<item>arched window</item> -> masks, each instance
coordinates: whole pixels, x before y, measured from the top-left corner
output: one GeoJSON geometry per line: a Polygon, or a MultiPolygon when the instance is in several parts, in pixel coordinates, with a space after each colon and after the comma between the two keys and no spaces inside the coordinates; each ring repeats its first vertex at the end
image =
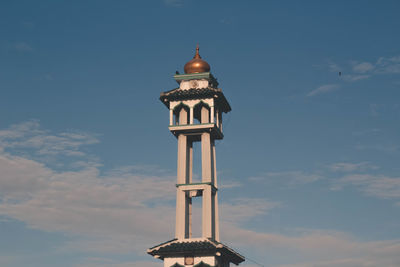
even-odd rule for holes
{"type": "Polygon", "coordinates": [[[210,121],[210,107],[205,103],[201,101],[194,107],[194,118],[200,123],[209,123],[210,121]]]}
{"type": "Polygon", "coordinates": [[[189,107],[186,105],[182,103],[179,104],[179,105],[174,108],[175,125],[184,125],[189,124],[189,107]]]}

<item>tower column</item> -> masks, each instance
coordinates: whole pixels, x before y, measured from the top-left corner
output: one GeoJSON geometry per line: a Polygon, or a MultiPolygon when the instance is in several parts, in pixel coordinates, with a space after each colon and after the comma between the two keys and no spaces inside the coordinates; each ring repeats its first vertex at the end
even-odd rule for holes
{"type": "Polygon", "coordinates": [[[213,171],[212,168],[212,164],[211,143],[210,134],[206,132],[207,133],[202,133],[201,138],[201,142],[202,170],[202,182],[204,183],[211,182],[213,181],[212,176],[213,171]]]}
{"type": "Polygon", "coordinates": [[[213,210],[212,205],[212,190],[211,185],[209,185],[203,190],[202,205],[202,237],[209,238],[214,238],[213,233],[212,211],[213,210]]]}
{"type": "MultiPolygon", "coordinates": [[[[217,189],[215,193],[213,196],[214,201],[213,205],[214,209],[214,217],[213,221],[215,225],[214,226],[214,230],[215,238],[218,242],[219,240],[219,219],[218,200],[218,192],[217,189]]],[[[217,178],[216,159],[216,151],[215,142],[213,139],[212,143],[212,147],[213,169],[213,177],[214,179],[213,183],[216,189],[217,188],[218,188],[217,178]]]]}
{"type": "MultiPolygon", "coordinates": [[[[189,237],[190,230],[190,226],[191,200],[187,193],[178,187],[177,190],[176,215],[176,221],[175,238],[181,239],[189,237]]],[[[177,184],[185,184],[190,183],[191,178],[192,152],[192,143],[186,135],[182,134],[178,136],[178,151],[177,174],[177,184]]]]}
{"type": "Polygon", "coordinates": [[[194,108],[192,107],[190,107],[190,117],[189,121],[190,119],[190,124],[193,124],[194,122],[194,108]]]}

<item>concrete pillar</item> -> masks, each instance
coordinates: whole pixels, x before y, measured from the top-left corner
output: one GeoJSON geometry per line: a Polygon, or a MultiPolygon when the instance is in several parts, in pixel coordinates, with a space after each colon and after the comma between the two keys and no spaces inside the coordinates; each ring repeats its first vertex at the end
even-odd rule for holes
{"type": "MultiPolygon", "coordinates": [[[[176,216],[176,225],[175,234],[176,238],[181,239],[185,238],[189,236],[189,224],[190,226],[189,209],[192,209],[189,205],[189,200],[186,192],[185,192],[178,187],[177,190],[176,216]]],[[[188,144],[188,137],[182,134],[178,136],[178,145],[177,178],[177,184],[185,184],[189,182],[190,160],[190,147],[188,144]]],[[[182,114],[182,112],[179,113],[182,114]]]]}
{"type": "Polygon", "coordinates": [[[188,167],[188,182],[186,183],[192,183],[193,179],[193,141],[189,140],[188,141],[188,156],[189,160],[188,167]]]}
{"type": "Polygon", "coordinates": [[[188,152],[187,140],[187,136],[186,136],[182,134],[178,136],[178,146],[177,175],[177,182],[178,184],[182,184],[186,183],[187,172],[188,152]]]}
{"type": "Polygon", "coordinates": [[[211,235],[214,240],[216,235],[215,220],[216,216],[215,203],[215,193],[217,193],[212,191],[214,191],[211,187],[211,235]]]}
{"type": "Polygon", "coordinates": [[[186,231],[185,227],[186,221],[185,215],[186,207],[185,192],[181,190],[178,188],[177,192],[176,205],[176,222],[175,237],[179,239],[184,239],[185,237],[186,231]]]}
{"type": "Polygon", "coordinates": [[[194,124],[194,108],[192,107],[190,107],[190,124],[194,124]]]}
{"type": "Polygon", "coordinates": [[[188,214],[189,212],[188,217],[188,238],[191,238],[192,236],[192,217],[193,219],[192,214],[192,200],[191,196],[188,200],[188,214]]]}
{"type": "Polygon", "coordinates": [[[215,199],[214,204],[214,210],[215,214],[214,221],[215,233],[215,237],[214,237],[216,241],[220,241],[219,223],[219,215],[218,198],[218,192],[215,192],[214,199],[215,199]]]}
{"type": "MultiPolygon", "coordinates": [[[[190,196],[190,192],[186,192],[186,214],[185,237],[187,238],[191,238],[192,236],[192,199],[190,196]]],[[[192,183],[193,165],[193,141],[192,141],[188,139],[187,142],[187,160],[188,158],[187,167],[187,172],[186,183],[188,184],[192,183]]]]}
{"type": "Polygon", "coordinates": [[[212,169],[211,146],[210,133],[205,132],[207,133],[202,133],[201,138],[201,147],[202,167],[202,182],[206,183],[207,182],[212,182],[212,169]]]}
{"type": "Polygon", "coordinates": [[[202,203],[202,237],[209,238],[213,238],[212,231],[212,193],[211,186],[205,186],[207,187],[203,190],[202,203]]]}
{"type": "Polygon", "coordinates": [[[211,105],[210,112],[211,123],[214,123],[215,114],[214,111],[214,106],[212,106],[211,105]]]}
{"type": "MultiPolygon", "coordinates": [[[[220,237],[219,228],[219,219],[218,200],[218,192],[217,190],[213,196],[214,201],[213,205],[214,209],[214,220],[213,218],[214,226],[214,235],[216,240],[219,241],[219,235],[220,237]]],[[[215,142],[216,141],[212,140],[212,144],[213,166],[213,183],[216,188],[218,188],[217,174],[216,161],[216,151],[215,142]]]]}
{"type": "Polygon", "coordinates": [[[173,125],[174,123],[173,122],[173,118],[174,114],[173,116],[173,111],[174,110],[170,109],[169,116],[169,121],[170,121],[169,125],[173,125]]]}
{"type": "Polygon", "coordinates": [[[190,194],[189,192],[185,192],[185,238],[190,238],[192,234],[191,232],[192,224],[191,219],[192,207],[192,203],[191,199],[190,194]]]}

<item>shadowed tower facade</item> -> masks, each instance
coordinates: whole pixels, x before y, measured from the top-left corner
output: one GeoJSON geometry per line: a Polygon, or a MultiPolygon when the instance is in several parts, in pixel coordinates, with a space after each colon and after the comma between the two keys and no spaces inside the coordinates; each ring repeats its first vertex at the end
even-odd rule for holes
{"type": "Polygon", "coordinates": [[[179,266],[190,266],[199,267],[203,266],[228,267],[232,261],[236,265],[244,261],[244,257],[220,242],[219,233],[218,204],[218,194],[215,141],[223,139],[222,122],[222,114],[229,112],[231,108],[221,89],[217,87],[218,83],[211,73],[209,64],[200,57],[199,50],[197,46],[195,56],[184,67],[185,74],[176,74],[173,78],[180,84],[178,88],[161,93],[160,99],[169,110],[169,128],[171,132],[177,139],[178,144],[177,167],[176,218],[175,235],[174,239],[148,249],[149,254],[164,261],[164,267],[179,266]],[[195,196],[201,198],[202,207],[201,220],[201,236],[192,236],[192,200],[195,196]],[[194,142],[199,142],[201,151],[201,181],[193,183],[193,147],[194,142]]]}

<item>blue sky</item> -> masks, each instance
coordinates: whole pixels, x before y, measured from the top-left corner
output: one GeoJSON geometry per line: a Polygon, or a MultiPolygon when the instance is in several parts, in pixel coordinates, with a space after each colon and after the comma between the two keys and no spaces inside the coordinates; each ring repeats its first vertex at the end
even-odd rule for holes
{"type": "MultiPolygon", "coordinates": [[[[217,164],[220,188],[222,241],[266,267],[343,267],[400,266],[400,34],[399,1],[242,1],[156,0],[150,1],[1,1],[0,9],[0,266],[69,266],[80,267],[103,266],[163,266],[146,254],[146,248],[173,238],[176,167],[176,140],[168,131],[168,111],[158,99],[160,93],[177,87],[172,75],[193,57],[195,44],[200,43],[200,54],[210,65],[233,109],[224,119],[225,139],[217,143],[217,164]]],[[[255,267],[255,263],[248,259],[242,266],[255,267]]]]}

